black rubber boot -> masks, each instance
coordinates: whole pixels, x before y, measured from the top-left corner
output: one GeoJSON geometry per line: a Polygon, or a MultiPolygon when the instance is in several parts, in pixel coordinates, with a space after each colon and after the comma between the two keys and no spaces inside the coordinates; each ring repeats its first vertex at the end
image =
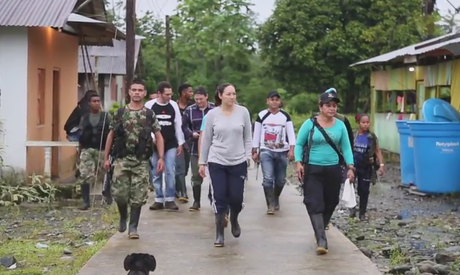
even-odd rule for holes
{"type": "Polygon", "coordinates": [[[117,203],[117,205],[120,217],[119,223],[119,227],[118,231],[121,233],[125,232],[127,228],[128,210],[128,206],[125,204],[123,204],[117,203]]]}
{"type": "Polygon", "coordinates": [[[215,247],[223,247],[224,245],[224,225],[225,213],[217,213],[219,214],[215,214],[216,235],[216,238],[214,244],[215,247]]]}
{"type": "Polygon", "coordinates": [[[131,207],[130,218],[129,224],[128,237],[131,239],[139,239],[139,235],[137,232],[141,211],[141,207],[131,207]]]}
{"type": "Polygon", "coordinates": [[[83,205],[78,209],[83,210],[88,210],[90,207],[90,185],[87,183],[82,183],[81,186],[81,194],[83,201],[83,205]]]}
{"type": "Polygon", "coordinates": [[[366,220],[366,215],[365,215],[367,211],[368,199],[369,195],[363,194],[365,195],[360,196],[359,203],[359,219],[362,221],[366,220]]]}
{"type": "Polygon", "coordinates": [[[264,187],[264,192],[267,205],[267,213],[268,215],[272,215],[275,213],[274,204],[274,190],[275,189],[271,188],[264,187]]]}
{"type": "Polygon", "coordinates": [[[233,210],[230,210],[230,218],[229,216],[231,226],[231,230],[232,234],[235,238],[239,238],[241,234],[241,229],[238,220],[239,213],[233,210]]]}
{"type": "Polygon", "coordinates": [[[284,187],[285,186],[280,187],[280,186],[275,185],[274,190],[274,209],[275,211],[279,211],[280,209],[279,199],[281,194],[284,187]]]}
{"type": "Polygon", "coordinates": [[[324,210],[326,211],[323,214],[323,220],[325,227],[326,231],[327,230],[329,229],[329,225],[333,214],[335,212],[333,211],[324,210]]]}
{"type": "Polygon", "coordinates": [[[356,216],[356,209],[354,208],[350,208],[349,211],[349,217],[351,218],[355,218],[356,216]]]}
{"type": "Polygon", "coordinates": [[[200,204],[201,198],[201,185],[197,185],[192,187],[194,201],[193,205],[189,208],[189,211],[199,211],[201,206],[200,204]]]}
{"type": "Polygon", "coordinates": [[[328,247],[326,234],[325,229],[325,224],[323,218],[323,214],[313,214],[315,215],[310,215],[310,218],[315,234],[317,246],[316,253],[319,255],[323,255],[327,253],[328,251],[328,247]]]}

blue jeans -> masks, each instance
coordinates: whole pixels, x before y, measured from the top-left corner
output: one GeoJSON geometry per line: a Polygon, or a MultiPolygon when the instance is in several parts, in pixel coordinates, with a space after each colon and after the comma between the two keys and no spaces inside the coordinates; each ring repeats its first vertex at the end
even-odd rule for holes
{"type": "Polygon", "coordinates": [[[79,139],[81,135],[81,130],[78,130],[78,131],[68,134],[67,137],[68,141],[73,142],[79,142],[79,139]]]}
{"type": "Polygon", "coordinates": [[[272,188],[276,185],[280,187],[284,187],[286,180],[286,173],[288,162],[287,151],[283,152],[276,152],[269,150],[265,149],[261,149],[259,156],[263,175],[263,179],[262,186],[265,188],[272,188]]]}
{"type": "Polygon", "coordinates": [[[176,193],[178,197],[187,197],[187,192],[185,176],[186,178],[186,151],[183,151],[180,155],[176,157],[176,161],[175,170],[176,174],[175,175],[175,181],[176,193]]]}
{"type": "Polygon", "coordinates": [[[158,159],[158,153],[154,152],[152,159],[153,171],[152,169],[153,181],[153,185],[155,189],[156,199],[155,197],[155,202],[163,203],[166,202],[174,202],[175,198],[175,170],[176,160],[177,148],[173,148],[166,151],[164,156],[165,176],[165,180],[166,184],[165,189],[165,196],[163,190],[163,183],[162,179],[163,173],[155,173],[157,165],[158,159]]]}

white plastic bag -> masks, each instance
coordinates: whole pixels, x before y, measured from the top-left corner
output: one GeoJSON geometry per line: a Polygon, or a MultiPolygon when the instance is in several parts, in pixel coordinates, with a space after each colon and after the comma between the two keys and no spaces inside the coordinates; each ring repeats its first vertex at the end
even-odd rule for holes
{"type": "Polygon", "coordinates": [[[357,204],[354,186],[351,184],[349,179],[347,179],[344,184],[343,190],[342,194],[341,199],[343,203],[346,208],[354,208],[357,204]]]}

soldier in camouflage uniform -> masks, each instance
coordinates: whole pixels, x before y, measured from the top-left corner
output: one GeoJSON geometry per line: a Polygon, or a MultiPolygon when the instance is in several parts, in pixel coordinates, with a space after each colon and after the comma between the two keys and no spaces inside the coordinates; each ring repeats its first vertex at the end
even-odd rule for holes
{"type": "Polygon", "coordinates": [[[81,119],[79,127],[81,131],[81,135],[79,139],[80,161],[79,166],[81,186],[81,193],[83,200],[83,206],[79,209],[86,210],[90,208],[90,188],[96,183],[102,183],[105,173],[103,165],[104,163],[104,152],[107,138],[109,131],[110,118],[106,112],[101,112],[100,103],[100,98],[98,94],[94,93],[89,98],[90,113],[85,114],[81,119]]]}
{"type": "MultiPolygon", "coordinates": [[[[135,79],[130,87],[129,93],[131,102],[127,105],[118,109],[114,116],[110,125],[110,131],[107,140],[106,148],[111,148],[111,156],[115,158],[113,172],[113,181],[111,190],[113,198],[117,204],[120,216],[119,232],[125,232],[127,228],[128,210],[129,205],[130,211],[128,235],[129,239],[139,239],[137,229],[142,206],[146,203],[148,197],[149,177],[149,172],[150,168],[149,157],[153,154],[153,150],[155,146],[153,142],[153,135],[155,137],[156,149],[160,157],[156,168],[157,172],[163,171],[164,143],[163,138],[160,132],[161,128],[153,111],[143,106],[143,99],[146,95],[145,85],[142,80],[135,79]]],[[[110,167],[109,156],[109,152],[105,151],[105,164],[106,168],[110,167]]]]}

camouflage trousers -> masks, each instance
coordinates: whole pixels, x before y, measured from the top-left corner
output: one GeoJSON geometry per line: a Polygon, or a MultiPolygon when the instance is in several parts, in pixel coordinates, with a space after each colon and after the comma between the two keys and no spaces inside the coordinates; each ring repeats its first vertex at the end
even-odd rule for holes
{"type": "Polygon", "coordinates": [[[96,183],[102,183],[106,172],[104,168],[104,151],[100,151],[96,149],[90,148],[81,150],[80,158],[80,162],[79,166],[80,174],[79,180],[83,183],[87,183],[93,185],[96,183]]]}
{"type": "Polygon", "coordinates": [[[113,170],[113,178],[111,190],[113,198],[117,203],[126,204],[136,207],[140,207],[146,203],[148,198],[148,192],[150,176],[149,173],[150,168],[149,164],[149,160],[139,160],[132,156],[128,156],[124,158],[115,160],[113,170]]]}

